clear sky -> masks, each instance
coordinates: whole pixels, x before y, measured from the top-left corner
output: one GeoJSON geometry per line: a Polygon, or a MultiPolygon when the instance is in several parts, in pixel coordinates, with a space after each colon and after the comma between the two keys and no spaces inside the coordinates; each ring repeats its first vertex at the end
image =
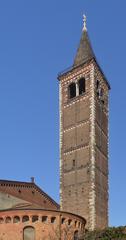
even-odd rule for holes
{"type": "Polygon", "coordinates": [[[57,73],[72,65],[73,61],[80,38],[82,30],[82,16],[84,12],[87,16],[87,23],[88,31],[96,56],[112,87],[110,94],[110,167],[109,173],[110,175],[109,183],[110,187],[110,203],[109,205],[110,225],[126,225],[126,26],[126,0],[77,0],[55,0],[51,1],[47,0],[5,0],[0,2],[0,178],[13,180],[30,181],[30,177],[34,176],[37,184],[57,201],[59,201],[59,128],[58,103],[58,88],[57,73]]]}

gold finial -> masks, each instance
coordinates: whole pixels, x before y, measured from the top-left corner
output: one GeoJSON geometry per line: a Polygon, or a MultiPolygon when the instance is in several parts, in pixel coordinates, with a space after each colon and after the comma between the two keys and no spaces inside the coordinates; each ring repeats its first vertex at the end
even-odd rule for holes
{"type": "Polygon", "coordinates": [[[83,14],[83,31],[87,31],[86,23],[86,19],[87,19],[85,14],[84,16],[83,14]]]}

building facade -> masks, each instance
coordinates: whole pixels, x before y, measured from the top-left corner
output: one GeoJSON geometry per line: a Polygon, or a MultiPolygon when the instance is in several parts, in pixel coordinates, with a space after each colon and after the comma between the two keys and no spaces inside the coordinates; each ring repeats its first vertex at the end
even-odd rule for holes
{"type": "Polygon", "coordinates": [[[73,239],[77,240],[79,235],[83,233],[85,228],[86,221],[83,217],[70,213],[64,211],[60,211],[60,206],[50,197],[44,192],[33,182],[24,182],[12,181],[0,180],[0,240],[65,240],[65,239],[69,240],[73,239]]]}
{"type": "Polygon", "coordinates": [[[73,65],[70,69],[59,74],[58,78],[59,82],[60,115],[60,200],[61,210],[68,211],[77,214],[86,218],[87,222],[87,227],[92,230],[98,228],[104,228],[108,226],[108,127],[109,109],[108,105],[109,99],[109,92],[110,86],[95,57],[89,38],[86,26],[86,20],[84,16],[84,26],[80,42],[73,65]]]}

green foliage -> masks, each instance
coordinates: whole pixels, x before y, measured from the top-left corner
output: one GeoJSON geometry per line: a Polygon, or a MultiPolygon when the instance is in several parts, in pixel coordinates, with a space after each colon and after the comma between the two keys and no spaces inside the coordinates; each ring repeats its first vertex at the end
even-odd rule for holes
{"type": "Polygon", "coordinates": [[[110,227],[104,230],[99,231],[97,230],[91,232],[87,231],[86,232],[86,233],[82,239],[83,240],[119,240],[123,239],[121,240],[126,240],[126,227],[124,226],[125,227],[120,227],[114,228],[116,227],[110,227]]]}

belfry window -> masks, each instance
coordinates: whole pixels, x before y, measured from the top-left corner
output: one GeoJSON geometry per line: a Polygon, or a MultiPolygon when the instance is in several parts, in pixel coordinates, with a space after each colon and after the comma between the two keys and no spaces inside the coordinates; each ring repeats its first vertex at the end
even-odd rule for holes
{"type": "Polygon", "coordinates": [[[78,82],[79,90],[79,95],[82,95],[85,91],[85,78],[81,78],[78,82]]]}
{"type": "Polygon", "coordinates": [[[75,97],[76,97],[76,84],[75,83],[71,83],[69,86],[69,98],[71,99],[75,97]]]}

